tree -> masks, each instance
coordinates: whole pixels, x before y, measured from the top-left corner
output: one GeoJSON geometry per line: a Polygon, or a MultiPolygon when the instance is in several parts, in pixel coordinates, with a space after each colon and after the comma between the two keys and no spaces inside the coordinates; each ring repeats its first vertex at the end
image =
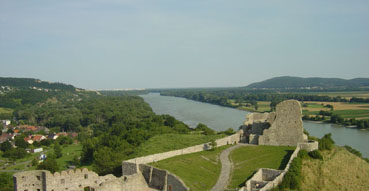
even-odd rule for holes
{"type": "Polygon", "coordinates": [[[15,139],[15,144],[17,147],[24,148],[24,149],[27,148],[28,144],[24,139],[25,136],[21,135],[22,136],[16,136],[15,139]]]}
{"type": "Polygon", "coordinates": [[[211,146],[210,150],[212,151],[216,150],[217,144],[215,140],[214,139],[212,140],[211,141],[209,145],[211,146]]]}
{"type": "Polygon", "coordinates": [[[11,149],[12,149],[12,147],[9,141],[4,141],[6,142],[1,143],[0,147],[1,151],[5,152],[11,149]]]}
{"type": "Polygon", "coordinates": [[[59,170],[59,167],[56,160],[55,155],[51,154],[44,160],[46,161],[44,161],[37,166],[37,169],[40,170],[48,170],[53,173],[59,170]]]}
{"type": "Polygon", "coordinates": [[[16,149],[11,149],[7,151],[3,154],[3,156],[11,159],[14,160],[23,158],[27,156],[27,151],[26,153],[25,149],[21,148],[14,148],[16,149]]]}
{"type": "Polygon", "coordinates": [[[9,175],[11,174],[1,172],[0,175],[0,187],[2,191],[12,191],[14,190],[13,179],[12,175],[9,175]]]}
{"type": "Polygon", "coordinates": [[[324,135],[319,141],[319,150],[331,150],[333,148],[334,144],[335,143],[331,137],[331,133],[324,135]]]}
{"type": "Polygon", "coordinates": [[[123,160],[124,156],[121,152],[114,151],[114,150],[108,147],[104,147],[99,149],[94,153],[94,162],[93,166],[95,171],[100,175],[105,175],[111,173],[115,175],[117,175],[121,174],[121,161],[123,160]]]}
{"type": "Polygon", "coordinates": [[[32,163],[32,166],[37,166],[39,164],[37,159],[35,158],[34,158],[31,163],[32,163]]]}
{"type": "Polygon", "coordinates": [[[56,158],[58,158],[62,157],[62,149],[58,143],[57,142],[54,146],[54,151],[56,158]]]}

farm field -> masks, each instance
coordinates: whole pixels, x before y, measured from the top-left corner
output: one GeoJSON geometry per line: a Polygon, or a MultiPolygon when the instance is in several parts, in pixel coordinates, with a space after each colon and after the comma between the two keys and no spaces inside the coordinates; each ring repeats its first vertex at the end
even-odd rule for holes
{"type": "Polygon", "coordinates": [[[326,96],[335,97],[340,96],[344,98],[360,97],[361,98],[369,98],[369,91],[348,91],[346,92],[312,92],[300,93],[303,94],[317,95],[326,96]]]}
{"type": "MultiPolygon", "coordinates": [[[[331,110],[327,105],[333,106],[333,110],[332,113],[341,115],[342,117],[346,118],[365,119],[369,119],[369,103],[360,103],[338,102],[326,102],[308,101],[300,102],[303,110],[303,115],[318,115],[320,110],[327,111],[331,110]]],[[[237,109],[249,111],[254,112],[270,112],[271,108],[270,107],[270,102],[264,101],[258,101],[258,108],[259,109],[255,110],[254,106],[243,103],[235,103],[233,99],[232,105],[238,106],[237,109]]]]}
{"type": "Polygon", "coordinates": [[[165,169],[181,178],[184,182],[191,190],[195,191],[199,191],[210,190],[215,184],[220,174],[221,168],[221,164],[219,158],[220,153],[227,148],[228,148],[232,145],[225,146],[219,147],[214,151],[205,151],[183,155],[174,157],[154,163],[149,164],[156,167],[161,169],[165,169]]]}
{"type": "Polygon", "coordinates": [[[302,108],[303,110],[303,114],[306,115],[314,115],[318,114],[320,110],[329,111],[331,109],[323,106],[324,105],[332,105],[334,109],[335,110],[331,111],[334,114],[338,114],[345,118],[365,119],[369,119],[369,104],[365,103],[356,103],[336,102],[313,102],[309,101],[307,102],[303,102],[308,105],[307,106],[302,108]]]}
{"type": "Polygon", "coordinates": [[[227,189],[233,189],[238,188],[243,186],[247,179],[249,179],[257,169],[261,168],[284,169],[289,159],[295,148],[294,147],[280,146],[250,146],[248,147],[243,147],[236,149],[231,152],[229,157],[233,161],[234,167],[230,182],[227,189]]]}

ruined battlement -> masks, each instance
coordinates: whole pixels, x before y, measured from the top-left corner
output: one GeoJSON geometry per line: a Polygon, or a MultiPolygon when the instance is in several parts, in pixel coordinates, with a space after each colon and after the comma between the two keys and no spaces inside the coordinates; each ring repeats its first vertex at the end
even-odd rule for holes
{"type": "Polygon", "coordinates": [[[297,146],[298,143],[306,141],[304,138],[303,129],[301,105],[297,100],[288,100],[284,101],[277,105],[276,112],[266,113],[252,113],[246,116],[246,120],[242,128],[244,133],[243,136],[243,140],[248,143],[252,144],[265,145],[274,145],[297,146]]]}
{"type": "Polygon", "coordinates": [[[57,172],[53,174],[51,172],[44,170],[38,170],[21,172],[14,174],[15,191],[19,191],[30,190],[44,191],[48,190],[52,191],[71,190],[82,190],[86,187],[93,188],[98,188],[104,183],[117,179],[118,178],[112,175],[100,176],[94,172],[84,168],[85,169],[80,169],[57,172]]]}

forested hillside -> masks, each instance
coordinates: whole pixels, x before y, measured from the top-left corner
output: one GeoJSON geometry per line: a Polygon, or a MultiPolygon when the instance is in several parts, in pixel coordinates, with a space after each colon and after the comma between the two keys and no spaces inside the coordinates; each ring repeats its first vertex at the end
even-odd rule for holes
{"type": "Polygon", "coordinates": [[[64,83],[54,82],[50,82],[42,81],[37,79],[29,78],[10,78],[0,77],[0,86],[6,86],[23,89],[33,88],[33,87],[46,89],[61,90],[65,90],[74,91],[76,88],[74,86],[65,84],[64,83]]]}
{"type": "Polygon", "coordinates": [[[337,78],[306,78],[296,77],[285,76],[281,77],[277,77],[266,80],[259,82],[253,83],[245,87],[250,89],[254,88],[258,89],[269,88],[275,89],[308,88],[317,88],[321,89],[338,88],[344,88],[351,89],[365,87],[369,87],[369,78],[357,78],[349,80],[337,78]]]}

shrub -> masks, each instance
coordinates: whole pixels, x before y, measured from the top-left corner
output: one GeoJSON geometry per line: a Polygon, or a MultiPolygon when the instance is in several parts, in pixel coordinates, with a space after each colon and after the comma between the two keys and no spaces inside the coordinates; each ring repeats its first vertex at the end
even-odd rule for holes
{"type": "Polygon", "coordinates": [[[288,188],[296,190],[300,190],[301,178],[301,173],[302,161],[300,157],[296,157],[291,163],[291,165],[288,171],[285,175],[282,182],[279,186],[280,189],[283,189],[288,188]]]}
{"type": "Polygon", "coordinates": [[[333,148],[334,144],[335,143],[331,137],[331,133],[324,135],[322,139],[319,140],[319,150],[331,150],[333,148]]]}
{"type": "Polygon", "coordinates": [[[308,153],[308,154],[311,158],[318,159],[322,160],[323,158],[323,157],[320,152],[319,150],[315,150],[308,153]]]}
{"type": "Polygon", "coordinates": [[[298,154],[298,157],[302,159],[305,159],[309,157],[308,152],[305,150],[300,150],[298,154]]]}
{"type": "Polygon", "coordinates": [[[362,156],[361,152],[360,152],[357,150],[347,145],[345,145],[344,148],[348,151],[357,156],[361,158],[362,156]]]}

